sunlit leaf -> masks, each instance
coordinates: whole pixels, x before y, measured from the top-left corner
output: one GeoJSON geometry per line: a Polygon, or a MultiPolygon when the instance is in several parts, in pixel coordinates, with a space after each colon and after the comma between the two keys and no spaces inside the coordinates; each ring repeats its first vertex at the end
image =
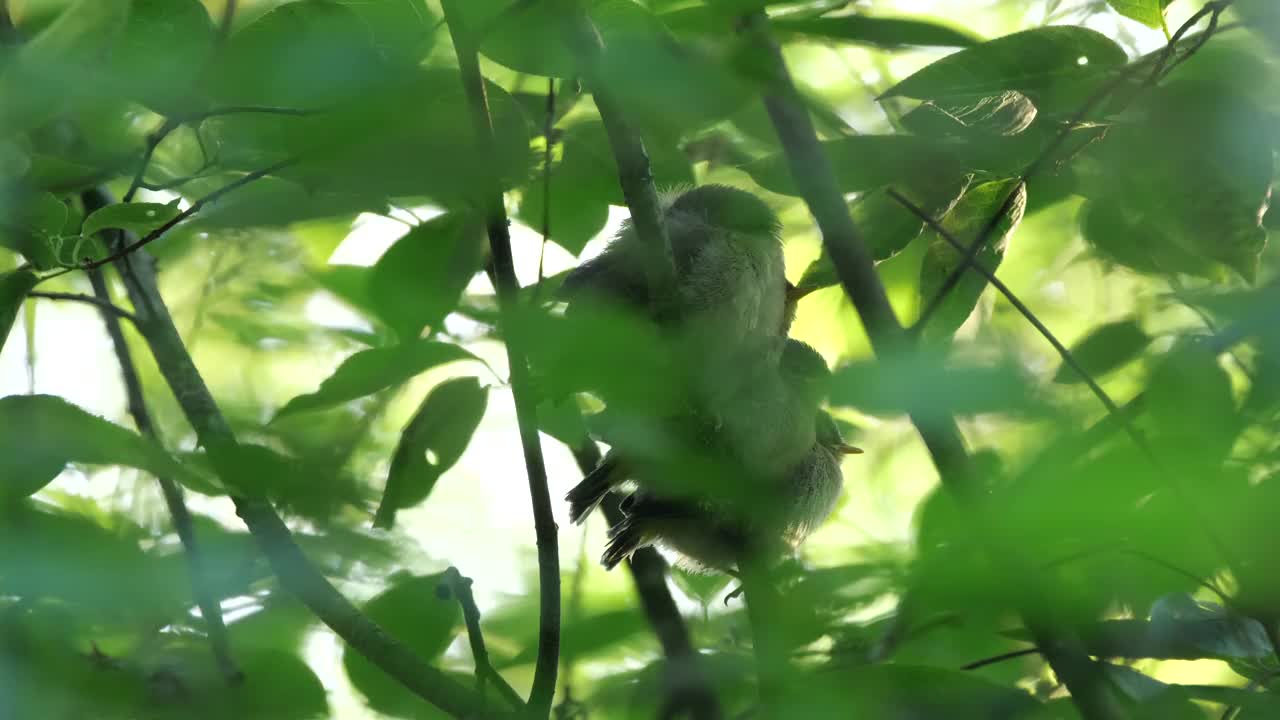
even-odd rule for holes
{"type": "MultiPolygon", "coordinates": [[[[1026,186],[1015,179],[985,183],[969,189],[941,224],[965,247],[974,242],[988,222],[1012,199],[987,241],[974,258],[974,262],[994,273],[1003,258],[1009,239],[1021,221],[1026,205],[1026,186]]],[[[972,312],[987,284],[987,279],[970,267],[944,298],[924,330],[926,336],[938,338],[950,336],[960,327],[972,312]]],[[[929,303],[938,295],[947,277],[958,268],[963,257],[960,251],[935,233],[929,244],[921,269],[920,294],[922,302],[929,303]]]]}
{"type": "Polygon", "coordinates": [[[1108,4],[1120,14],[1154,28],[1164,27],[1164,8],[1170,4],[1173,0],[1107,0],[1108,4]]]}
{"type": "Polygon", "coordinates": [[[456,345],[428,340],[420,340],[388,348],[379,348],[361,351],[351,356],[314,392],[293,398],[277,413],[277,418],[295,413],[331,407],[400,383],[413,377],[428,369],[453,361],[476,358],[473,354],[456,345]]]}
{"type": "Polygon", "coordinates": [[[143,236],[179,215],[177,201],[168,204],[154,203],[115,203],[102,208],[92,213],[85,219],[82,231],[83,235],[92,235],[105,229],[112,228],[124,229],[143,236]]]}
{"type": "Polygon", "coordinates": [[[1087,28],[1070,26],[1050,26],[1014,33],[955,53],[933,63],[905,79],[882,94],[882,98],[907,97],[925,100],[950,97],[994,95],[1007,90],[1017,90],[1031,96],[1056,84],[1079,79],[1125,63],[1128,58],[1123,50],[1106,36],[1087,28]]]}
{"type": "MultiPolygon", "coordinates": [[[[432,662],[441,655],[453,639],[461,620],[460,606],[450,593],[440,591],[444,574],[404,578],[366,603],[362,609],[366,615],[394,637],[404,643],[420,657],[432,662]]],[[[371,707],[383,713],[399,717],[417,717],[429,705],[348,646],[343,649],[343,665],[351,682],[367,700],[371,707]]]]}
{"type": "Polygon", "coordinates": [[[467,447],[484,414],[487,404],[487,391],[473,378],[459,378],[442,383],[430,391],[403,431],[392,459],[381,505],[378,512],[378,527],[388,527],[393,522],[395,511],[419,504],[428,497],[441,476],[455,465],[467,447]]]}
{"type": "Polygon", "coordinates": [[[964,100],[960,101],[942,100],[927,101],[903,116],[902,123],[907,129],[916,134],[928,136],[998,136],[1015,135],[1027,129],[1038,115],[1038,109],[1028,97],[1017,91],[1011,90],[999,94],[985,97],[972,101],[964,100]]]}
{"type": "Polygon", "coordinates": [[[481,266],[483,243],[482,225],[470,214],[459,213],[440,216],[417,226],[391,246],[373,267],[368,279],[368,293],[377,312],[406,341],[417,338],[425,326],[438,329],[444,317],[454,309],[463,290],[481,266]]]}
{"type": "MultiPolygon", "coordinates": [[[[1135,320],[1129,319],[1106,324],[1098,327],[1070,348],[1073,357],[1089,375],[1096,377],[1116,369],[1131,360],[1144,350],[1152,340],[1135,320]]],[[[1060,383],[1073,383],[1084,382],[1077,372],[1063,363],[1054,376],[1054,381],[1060,383]]]]}
{"type": "Polygon", "coordinates": [[[968,47],[979,43],[980,39],[966,32],[932,21],[920,19],[869,16],[858,14],[795,19],[779,18],[770,23],[777,31],[881,47],[918,46],[968,47]]]}
{"type": "Polygon", "coordinates": [[[145,470],[157,475],[182,475],[186,472],[175,460],[150,441],[133,432],[91,414],[57,397],[46,395],[14,396],[0,398],[0,475],[4,493],[9,496],[30,494],[54,478],[68,462],[129,466],[145,470]]]}

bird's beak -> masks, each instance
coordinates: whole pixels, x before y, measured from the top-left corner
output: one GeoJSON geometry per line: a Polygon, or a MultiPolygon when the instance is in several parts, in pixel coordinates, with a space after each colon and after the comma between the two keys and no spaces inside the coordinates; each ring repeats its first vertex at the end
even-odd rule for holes
{"type": "Polygon", "coordinates": [[[842,442],[835,446],[835,449],[842,454],[862,454],[865,452],[861,448],[842,442]]]}

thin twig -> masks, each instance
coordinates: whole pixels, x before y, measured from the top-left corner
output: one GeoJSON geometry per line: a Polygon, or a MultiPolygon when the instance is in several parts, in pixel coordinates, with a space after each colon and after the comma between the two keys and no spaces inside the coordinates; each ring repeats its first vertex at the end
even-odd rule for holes
{"type": "MultiPolygon", "coordinates": [[[[766,56],[774,86],[764,96],[765,105],[781,143],[793,179],[820,228],[825,251],[832,260],[840,280],[864,324],[874,350],[882,357],[891,357],[909,348],[910,342],[893,311],[871,255],[850,215],[829,161],[817,139],[813,124],[798,96],[776,41],[770,36],[766,15],[758,10],[743,18],[740,27],[766,56]]],[[[1043,609],[1053,607],[1039,587],[1030,582],[1022,588],[1024,621],[1057,675],[1063,679],[1086,720],[1124,717],[1117,698],[1110,692],[1098,666],[1091,659],[1074,633],[1056,626],[1043,609]]],[[[974,478],[967,449],[953,418],[942,414],[921,412],[918,408],[910,414],[948,490],[962,502],[975,519],[971,526],[989,552],[998,554],[1017,576],[1020,568],[1030,567],[1029,561],[997,540],[994,529],[983,522],[984,501],[980,483],[974,478]]],[[[995,216],[1002,217],[1008,208],[1002,208],[995,216]]]]}
{"type": "Polygon", "coordinates": [[[479,693],[484,696],[486,683],[492,681],[505,701],[515,710],[524,709],[524,703],[517,692],[513,689],[491,664],[480,625],[480,614],[471,589],[473,580],[464,576],[454,567],[449,567],[444,574],[444,581],[448,589],[461,606],[475,666],[479,693]]]}
{"type": "MultiPolygon", "coordinates": [[[[519,285],[514,269],[508,221],[504,206],[503,191],[496,175],[489,172],[481,200],[489,237],[512,390],[531,497],[539,571],[539,619],[538,650],[528,708],[531,717],[544,718],[549,716],[556,689],[560,647],[561,620],[558,539],[538,430],[536,403],[533,395],[525,341],[520,322],[519,285]]],[[[497,168],[497,162],[484,82],[479,66],[477,40],[469,33],[458,0],[445,0],[442,5],[453,42],[471,115],[480,167],[497,168]]]]}
{"type": "MultiPolygon", "coordinates": [[[[1013,188],[997,210],[990,218],[964,252],[962,262],[951,271],[937,291],[925,306],[911,330],[913,334],[921,333],[947,296],[954,288],[972,263],[973,259],[992,238],[1004,217],[1011,209],[1019,194],[1029,181],[1037,176],[1048,166],[1051,159],[1064,144],[1069,136],[1089,118],[1098,107],[1138,73],[1151,58],[1133,63],[1095,91],[1060,130],[1054,138],[1024,170],[1013,188]]],[[[1161,66],[1161,61],[1186,33],[1203,15],[1209,7],[1219,3],[1211,3],[1181,26],[1164,52],[1155,59],[1157,71],[1161,66]]],[[[1206,33],[1197,40],[1202,45],[1212,33],[1206,33]]],[[[1152,78],[1157,77],[1158,73],[1153,73],[1152,78]]]]}
{"type": "Polygon", "coordinates": [[[138,189],[143,186],[145,173],[158,146],[175,130],[181,125],[181,121],[172,117],[166,117],[160,127],[147,135],[142,156],[129,187],[122,198],[122,202],[127,203],[132,201],[138,189]]]}
{"type": "Polygon", "coordinates": [[[186,209],[170,220],[136,241],[116,250],[103,259],[84,263],[81,267],[86,270],[98,268],[125,257],[159,238],[171,229],[200,211],[203,207],[236,190],[257,180],[274,173],[297,162],[297,158],[289,158],[265,168],[249,173],[195,201],[186,209]]]}
{"type": "Polygon", "coordinates": [[[1017,658],[1040,653],[1039,648],[1033,647],[1030,648],[1007,652],[978,660],[963,665],[960,669],[965,671],[978,669],[982,667],[1017,658]]]}
{"type": "Polygon", "coordinates": [[[78,302],[92,305],[119,318],[125,319],[136,324],[137,319],[134,314],[112,303],[108,300],[104,301],[101,297],[73,293],[38,291],[28,292],[28,297],[32,297],[51,300],[78,302]]]}
{"type": "Polygon", "coordinates": [[[537,281],[534,287],[530,304],[536,307],[539,303],[539,298],[544,278],[544,264],[546,247],[551,235],[551,213],[550,209],[551,189],[551,168],[554,147],[555,99],[555,78],[548,78],[548,84],[546,98],[544,126],[543,188],[541,234],[537,281]]]}
{"type": "MultiPolygon", "coordinates": [[[[267,501],[233,494],[232,502],[284,588],[302,602],[353,649],[420,698],[456,716],[473,717],[484,707],[479,696],[418,656],[414,651],[387,633],[338,592],[304,554],[288,528],[267,501]]],[[[116,264],[138,317],[138,328],[149,346],[161,372],[224,484],[232,489],[254,481],[241,477],[243,465],[235,460],[239,444],[184,345],[166,305],[159,292],[152,259],[144,250],[134,255],[126,255],[116,264]]]]}

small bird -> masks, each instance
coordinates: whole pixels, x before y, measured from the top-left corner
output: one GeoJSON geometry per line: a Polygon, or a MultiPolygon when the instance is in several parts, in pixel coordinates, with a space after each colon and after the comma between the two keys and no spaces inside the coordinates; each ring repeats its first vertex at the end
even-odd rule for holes
{"type": "Polygon", "coordinates": [[[663,218],[674,258],[673,298],[653,298],[645,275],[646,259],[659,250],[644,243],[628,220],[605,251],[568,273],[562,284],[559,295],[568,301],[571,314],[576,303],[602,301],[625,307],[651,318],[674,335],[673,344],[698,366],[721,367],[725,352],[741,347],[748,337],[785,334],[786,287],[779,221],[771,209],[754,194],[724,185],[710,184],[662,196],[663,218]]]}
{"type": "Polygon", "coordinates": [[[600,562],[610,570],[640,548],[656,544],[679,555],[681,565],[692,571],[730,571],[744,553],[773,557],[796,547],[831,514],[843,486],[841,456],[863,451],[845,442],[829,414],[819,411],[815,421],[816,439],[809,452],[783,474],[778,481],[760,490],[749,508],[708,500],[698,501],[687,498],[669,499],[639,489],[621,503],[626,518],[609,530],[609,542],[600,562]]]}

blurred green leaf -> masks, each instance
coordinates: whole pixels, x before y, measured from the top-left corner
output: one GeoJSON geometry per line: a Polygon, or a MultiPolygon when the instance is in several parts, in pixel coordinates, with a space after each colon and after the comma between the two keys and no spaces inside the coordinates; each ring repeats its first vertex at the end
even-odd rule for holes
{"type": "Polygon", "coordinates": [[[1031,410],[1037,407],[1025,379],[1015,365],[1005,362],[987,365],[943,363],[941,356],[923,352],[904,357],[898,356],[876,362],[855,362],[835,371],[830,387],[829,399],[832,405],[853,407],[870,414],[893,414],[909,412],[930,412],[968,415],[981,413],[1031,410]]]}
{"type": "MultiPolygon", "coordinates": [[[[1027,197],[1025,185],[1016,179],[983,183],[968,190],[941,223],[962,245],[972,243],[1011,196],[1013,200],[985,244],[974,257],[974,262],[994,273],[1001,263],[1010,238],[1023,218],[1027,197]]],[[[972,312],[987,284],[987,279],[969,267],[942,301],[924,331],[926,337],[937,338],[950,337],[965,321],[972,312]]],[[[960,266],[962,253],[936,233],[932,234],[920,272],[920,296],[923,304],[932,302],[948,276],[960,266]]]]}
{"type": "Polygon", "coordinates": [[[1174,346],[1150,375],[1146,393],[1146,419],[1153,429],[1152,440],[1157,452],[1164,454],[1172,466],[1195,477],[1210,473],[1227,457],[1241,425],[1229,378],[1212,350],[1191,339],[1174,346]]]}
{"type": "Polygon", "coordinates": [[[372,268],[368,278],[368,294],[377,313],[407,342],[417,338],[425,326],[437,331],[445,316],[454,309],[465,287],[481,267],[484,244],[483,227],[473,215],[451,212],[418,225],[389,248],[372,268]]]}
{"type": "Polygon", "coordinates": [[[928,20],[919,19],[869,16],[858,14],[795,19],[779,18],[772,21],[771,26],[780,33],[803,35],[888,48],[911,46],[969,47],[979,43],[980,39],[964,31],[928,20]]]}
{"type": "MultiPolygon", "coordinates": [[[[365,604],[362,609],[369,618],[424,659],[432,662],[441,655],[452,641],[462,618],[460,607],[448,592],[440,592],[443,574],[403,578],[365,604]]],[[[367,700],[371,707],[381,713],[398,717],[419,717],[428,704],[349,647],[344,648],[343,665],[351,682],[367,700]]]]}
{"type": "Polygon", "coordinates": [[[1124,64],[1128,57],[1114,41],[1095,31],[1075,26],[1049,26],[1015,33],[948,55],[908,77],[883,93],[880,98],[905,97],[927,100],[942,98],[989,96],[1008,90],[1017,90],[1034,98],[1036,92],[1048,89],[1054,85],[1094,75],[1124,64]]]}
{"type": "Polygon", "coordinates": [[[178,203],[176,200],[167,204],[155,203],[115,203],[102,208],[92,213],[86,218],[81,232],[88,237],[107,228],[119,228],[144,236],[179,215],[178,203]]]}
{"type": "Polygon", "coordinates": [[[142,102],[162,113],[183,110],[184,96],[190,94],[192,84],[210,59],[214,47],[215,31],[207,10],[199,0],[132,0],[127,21],[111,52],[109,69],[120,86],[118,92],[125,96],[142,102]]]}
{"type": "Polygon", "coordinates": [[[418,0],[337,0],[356,14],[371,34],[374,46],[385,56],[395,60],[416,62],[427,56],[437,39],[438,20],[425,3],[418,0]]]}
{"type": "Polygon", "coordinates": [[[1241,616],[1219,605],[1197,601],[1189,595],[1179,594],[1162,597],[1152,607],[1149,620],[1106,620],[1082,629],[1082,638],[1091,653],[1100,657],[1182,659],[1217,658],[1265,658],[1271,656],[1273,650],[1264,628],[1257,620],[1241,616]]]}
{"type": "Polygon", "coordinates": [[[18,270],[0,274],[0,349],[2,349],[15,321],[17,313],[28,293],[35,287],[39,280],[38,276],[28,270],[18,270]]]}
{"type": "Polygon", "coordinates": [[[925,136],[1002,136],[1015,135],[1027,129],[1038,115],[1038,109],[1028,97],[1017,91],[1011,90],[998,94],[980,98],[975,101],[964,99],[958,101],[945,99],[931,100],[923,103],[902,117],[902,125],[912,133],[925,136]]]}
{"type": "Polygon", "coordinates": [[[0,227],[0,244],[21,253],[36,269],[47,270],[58,266],[59,260],[54,250],[62,235],[70,214],[66,205],[52,193],[42,192],[29,195],[17,193],[11,202],[17,206],[13,212],[13,216],[0,227]]]}
{"type": "Polygon", "coordinates": [[[860,714],[870,718],[921,718],[948,717],[1013,719],[1027,717],[1038,710],[1039,704],[1025,691],[992,683],[968,673],[938,668],[894,664],[890,665],[868,665],[810,675],[786,690],[787,706],[796,716],[819,720],[848,717],[848,707],[857,707],[860,714]]]}
{"type": "Polygon", "coordinates": [[[487,404],[487,392],[475,378],[459,378],[442,383],[431,390],[403,431],[392,459],[382,501],[375,524],[380,527],[390,527],[396,511],[419,504],[428,497],[441,476],[455,465],[469,444],[484,414],[487,404]]]}
{"type": "Polygon", "coordinates": [[[377,348],[358,352],[346,359],[331,376],[324,381],[316,392],[298,396],[290,400],[277,412],[276,419],[295,413],[331,407],[401,383],[433,367],[458,360],[477,359],[473,354],[455,345],[429,340],[418,340],[388,348],[377,348]]]}
{"type": "MultiPolygon", "coordinates": [[[[1072,356],[1089,375],[1096,377],[1103,375],[1125,364],[1140,354],[1153,339],[1146,334],[1136,320],[1128,319],[1100,325],[1070,348],[1072,356]]],[[[1073,369],[1062,363],[1054,376],[1054,382],[1067,384],[1083,382],[1083,378],[1073,369]]]]}
{"type": "Polygon", "coordinates": [[[249,720],[316,720],[331,717],[327,690],[317,675],[297,653],[273,648],[258,648],[249,652],[239,651],[236,658],[245,678],[242,684],[228,692],[221,682],[207,689],[206,702],[211,702],[223,717],[234,717],[249,720]]]}
{"type": "Polygon", "coordinates": [[[91,464],[123,465],[142,469],[156,475],[183,476],[187,472],[159,446],[133,432],[88,413],[58,397],[46,395],[12,396],[0,398],[0,486],[8,497],[31,494],[54,478],[68,462],[91,464]]]}

